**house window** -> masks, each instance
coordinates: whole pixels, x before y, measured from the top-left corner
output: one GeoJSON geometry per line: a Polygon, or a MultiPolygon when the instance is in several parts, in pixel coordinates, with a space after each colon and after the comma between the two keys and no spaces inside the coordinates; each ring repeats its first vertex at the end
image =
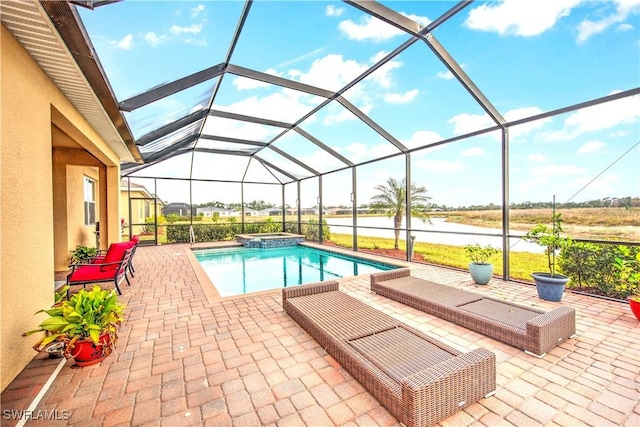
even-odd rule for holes
{"type": "Polygon", "coordinates": [[[95,180],[85,176],[84,179],[84,225],[95,225],[95,180]]]}

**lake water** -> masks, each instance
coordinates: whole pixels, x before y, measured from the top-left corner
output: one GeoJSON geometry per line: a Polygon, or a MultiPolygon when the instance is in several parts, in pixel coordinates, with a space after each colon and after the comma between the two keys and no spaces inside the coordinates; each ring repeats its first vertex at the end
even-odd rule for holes
{"type": "MultiPolygon", "coordinates": [[[[425,231],[412,231],[412,235],[416,237],[416,242],[437,243],[461,246],[469,244],[491,245],[498,248],[502,248],[502,238],[499,234],[501,230],[493,228],[480,227],[463,224],[447,222],[445,218],[432,218],[431,224],[416,219],[412,220],[412,228],[425,231]],[[490,236],[467,234],[449,234],[451,233],[463,233],[490,234],[490,236]]],[[[388,238],[394,238],[394,233],[392,229],[372,229],[363,227],[380,227],[393,228],[393,218],[383,217],[359,217],[358,222],[358,235],[388,238]]],[[[352,218],[326,218],[327,222],[331,227],[332,233],[345,234],[351,234],[352,218]]],[[[518,237],[512,237],[509,244],[512,251],[539,253],[544,251],[539,245],[526,242],[518,237]]],[[[405,240],[406,232],[401,230],[400,239],[405,240]]],[[[402,226],[406,224],[404,218],[402,226]]]]}

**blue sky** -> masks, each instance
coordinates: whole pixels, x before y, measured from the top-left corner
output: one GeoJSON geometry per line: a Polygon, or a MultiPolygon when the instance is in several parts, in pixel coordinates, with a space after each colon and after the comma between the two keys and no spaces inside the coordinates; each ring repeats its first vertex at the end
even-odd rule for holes
{"type": "MultiPolygon", "coordinates": [[[[640,0],[591,1],[573,0],[475,2],[434,31],[434,35],[506,120],[523,118],[640,86],[640,0]]],[[[558,201],[579,201],[603,197],[640,196],[640,96],[636,96],[510,128],[510,197],[513,202],[549,200],[556,193],[558,201]]],[[[125,1],[91,10],[80,9],[80,14],[119,101],[162,84],[223,62],[244,3],[239,1],[202,1],[172,2],[125,1]]],[[[409,38],[406,34],[344,3],[315,1],[255,1],[230,63],[333,91],[338,90],[409,38]]],[[[425,44],[419,40],[343,96],[410,149],[492,126],[491,120],[425,44]]],[[[412,153],[412,181],[427,188],[434,203],[455,206],[501,202],[500,134],[492,133],[412,153]]],[[[212,108],[292,123],[298,120],[325,99],[229,74],[223,80],[212,108]]],[[[398,152],[396,148],[335,101],[300,124],[301,128],[354,163],[398,152]]],[[[136,137],[200,108],[207,108],[216,78],[125,115],[136,137]]],[[[200,153],[191,166],[191,155],[181,156],[139,172],[141,176],[189,177],[228,180],[241,179],[248,159],[200,153]]],[[[320,172],[327,172],[345,165],[293,131],[273,144],[320,172]]],[[[404,156],[357,168],[359,204],[368,202],[374,187],[390,177],[404,175],[404,156]]],[[[210,117],[204,126],[205,133],[264,141],[272,139],[281,129],[210,117]]],[[[453,6],[453,2],[390,2],[381,2],[424,26],[453,6]]],[[[350,205],[350,171],[323,177],[323,203],[350,205]]],[[[238,201],[236,184],[197,184],[203,189],[193,196],[195,204],[217,199],[226,202],[238,201]]],[[[245,199],[257,198],[279,203],[281,191],[278,185],[256,185],[245,188],[245,199]]],[[[183,183],[163,182],[156,192],[167,201],[187,201],[188,188],[183,183]]],[[[263,150],[259,156],[301,177],[309,174],[271,150],[263,150]]],[[[304,181],[303,207],[313,205],[317,199],[317,179],[304,181]]],[[[254,161],[250,165],[246,178],[276,180],[254,161]]],[[[199,147],[226,148],[222,143],[201,140],[199,147]]],[[[289,185],[286,190],[287,203],[294,204],[293,193],[289,185]]]]}

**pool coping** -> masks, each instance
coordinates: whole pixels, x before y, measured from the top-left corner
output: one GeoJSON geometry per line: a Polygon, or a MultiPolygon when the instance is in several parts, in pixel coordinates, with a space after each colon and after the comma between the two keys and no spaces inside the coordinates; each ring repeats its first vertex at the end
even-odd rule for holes
{"type": "MultiPolygon", "coordinates": [[[[277,288],[238,295],[224,297],[220,295],[217,289],[201,265],[195,257],[194,250],[210,249],[239,248],[244,247],[236,242],[210,242],[210,245],[203,244],[193,245],[184,249],[188,260],[194,271],[201,287],[209,303],[213,304],[218,302],[275,293],[280,294],[282,288],[277,288]]],[[[391,265],[399,268],[410,267],[410,263],[394,259],[354,251],[349,249],[323,245],[309,242],[304,242],[299,245],[349,256],[355,258],[391,265]]],[[[364,274],[356,276],[346,276],[337,280],[346,279],[350,279],[362,277],[367,277],[371,274],[364,274]]]]}

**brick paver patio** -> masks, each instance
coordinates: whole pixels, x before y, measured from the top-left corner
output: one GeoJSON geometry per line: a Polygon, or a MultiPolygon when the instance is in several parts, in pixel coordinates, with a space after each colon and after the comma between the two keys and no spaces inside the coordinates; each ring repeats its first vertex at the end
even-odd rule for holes
{"type": "MultiPolygon", "coordinates": [[[[124,286],[122,299],[128,306],[127,321],[121,330],[117,352],[98,365],[78,369],[68,360],[34,412],[40,419],[27,421],[27,425],[138,426],[173,426],[196,425],[225,426],[393,426],[399,423],[281,309],[280,290],[241,297],[220,299],[191,264],[188,244],[138,248],[135,261],[136,274],[131,287],[124,286]]],[[[509,346],[369,292],[367,276],[340,280],[342,290],[465,352],[481,345],[497,354],[497,393],[472,405],[440,423],[444,426],[542,426],[640,426],[640,325],[626,304],[567,293],[560,304],[576,307],[578,336],[558,346],[541,360],[509,346]]],[[[16,426],[15,411],[26,410],[61,360],[38,355],[1,395],[3,426],[16,426]]],[[[495,280],[486,286],[475,286],[466,272],[413,264],[414,274],[435,281],[547,309],[559,305],[537,299],[534,287],[495,280]]]]}

